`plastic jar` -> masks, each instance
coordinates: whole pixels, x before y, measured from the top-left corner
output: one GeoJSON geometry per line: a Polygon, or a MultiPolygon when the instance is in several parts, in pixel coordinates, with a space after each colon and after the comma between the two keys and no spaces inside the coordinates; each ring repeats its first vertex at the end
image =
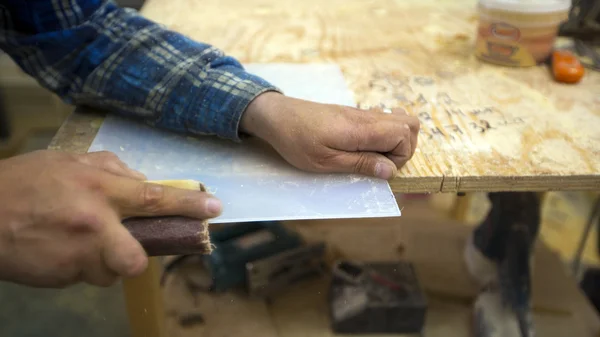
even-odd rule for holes
{"type": "Polygon", "coordinates": [[[551,54],[560,24],[568,18],[571,2],[570,0],[479,0],[478,6],[479,18],[478,32],[476,42],[476,56],[482,60],[500,65],[525,67],[535,65],[546,60],[551,54]]]}

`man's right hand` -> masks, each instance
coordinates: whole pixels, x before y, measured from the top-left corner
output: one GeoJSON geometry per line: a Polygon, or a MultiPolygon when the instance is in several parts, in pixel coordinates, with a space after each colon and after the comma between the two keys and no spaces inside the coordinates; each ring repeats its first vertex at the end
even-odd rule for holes
{"type": "Polygon", "coordinates": [[[122,219],[135,216],[159,216],[176,215],[207,219],[217,216],[221,213],[221,203],[209,194],[198,191],[185,190],[147,183],[143,174],[130,169],[112,153],[102,152],[75,155],[51,151],[40,151],[0,161],[0,279],[36,287],[63,287],[80,282],[101,286],[108,286],[114,283],[118,277],[133,277],[144,271],[147,265],[147,256],[138,241],[134,239],[121,223],[122,219]]]}

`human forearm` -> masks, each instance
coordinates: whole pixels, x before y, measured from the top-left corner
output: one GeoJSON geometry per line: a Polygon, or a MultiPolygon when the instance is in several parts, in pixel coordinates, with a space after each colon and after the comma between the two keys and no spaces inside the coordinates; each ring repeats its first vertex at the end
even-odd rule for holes
{"type": "Polygon", "coordinates": [[[182,35],[164,28],[130,10],[123,9],[105,1],[71,1],[68,9],[56,10],[56,23],[39,13],[48,13],[50,1],[33,1],[27,6],[17,1],[8,1],[6,6],[13,19],[25,11],[39,20],[21,21],[3,37],[0,33],[0,46],[28,73],[37,79],[41,84],[72,104],[93,106],[130,117],[140,118],[155,126],[180,132],[215,135],[236,140],[239,135],[239,122],[248,104],[262,92],[277,89],[265,81],[244,71],[239,62],[209,45],[193,41],[182,35]]]}

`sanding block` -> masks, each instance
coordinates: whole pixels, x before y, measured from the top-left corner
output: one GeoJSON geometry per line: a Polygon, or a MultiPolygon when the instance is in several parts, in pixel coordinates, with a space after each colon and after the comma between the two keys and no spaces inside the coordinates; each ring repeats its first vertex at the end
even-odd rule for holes
{"type": "MultiPolygon", "coordinates": [[[[164,216],[162,217],[142,217],[130,218],[123,220],[123,224],[129,231],[135,239],[139,241],[146,252],[148,256],[159,256],[193,254],[208,254],[212,252],[207,221],[193,218],[178,216],[164,216]]],[[[202,183],[192,180],[166,180],[162,181],[150,181],[148,182],[178,188],[203,191],[207,191],[202,183]]]]}

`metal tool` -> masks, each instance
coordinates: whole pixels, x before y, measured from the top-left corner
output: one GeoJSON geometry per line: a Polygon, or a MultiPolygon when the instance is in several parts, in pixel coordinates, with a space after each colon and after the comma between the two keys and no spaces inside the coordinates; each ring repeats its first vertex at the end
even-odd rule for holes
{"type": "Polygon", "coordinates": [[[421,332],[424,326],[427,308],[427,302],[424,294],[419,285],[412,265],[407,262],[379,262],[359,263],[351,261],[339,261],[333,266],[329,298],[330,313],[333,331],[337,333],[390,333],[417,334],[421,332]]]}
{"type": "Polygon", "coordinates": [[[600,70],[600,1],[594,0],[573,0],[568,20],[562,24],[559,30],[559,36],[561,36],[573,38],[574,42],[573,52],[577,54],[581,63],[586,67],[597,71],[600,70]]]}
{"type": "Polygon", "coordinates": [[[382,301],[388,301],[394,298],[403,298],[407,296],[406,291],[402,284],[398,283],[391,279],[360,263],[347,261],[343,261],[336,264],[333,268],[332,274],[336,277],[344,280],[350,284],[362,287],[370,294],[378,298],[382,301]]]}
{"type": "Polygon", "coordinates": [[[600,2],[596,0],[573,0],[568,20],[562,24],[559,30],[559,36],[565,36],[572,37],[579,40],[585,40],[593,42],[600,42],[600,2]]]}
{"type": "Polygon", "coordinates": [[[219,229],[211,231],[210,236],[214,249],[212,254],[204,256],[204,264],[212,278],[213,282],[212,290],[219,292],[228,290],[237,287],[244,287],[248,285],[246,264],[302,247],[305,243],[298,234],[289,230],[279,222],[251,222],[246,223],[222,224],[219,229]]]}
{"type": "MultiPolygon", "coordinates": [[[[250,295],[268,298],[295,282],[311,275],[321,275],[324,271],[324,263],[325,243],[308,244],[296,233],[288,229],[279,222],[252,222],[250,223],[240,223],[213,225],[210,232],[210,245],[205,243],[203,247],[212,246],[212,254],[182,255],[172,260],[165,268],[161,283],[165,282],[166,276],[186,261],[195,256],[200,257],[199,272],[194,274],[194,279],[188,279],[188,286],[196,291],[215,292],[223,292],[235,288],[244,288],[250,295]]],[[[134,227],[130,221],[124,224],[144,246],[154,252],[159,251],[163,253],[165,248],[183,250],[193,248],[190,238],[182,242],[183,248],[176,248],[177,240],[166,240],[165,236],[156,234],[155,230],[147,231],[143,229],[144,222],[136,223],[134,227]],[[147,236],[157,236],[148,240],[147,236]],[[156,241],[162,244],[157,247],[156,241]]],[[[192,236],[188,225],[176,232],[192,236]]]]}
{"type": "Polygon", "coordinates": [[[269,297],[286,288],[298,281],[307,277],[321,275],[325,272],[325,265],[323,258],[325,251],[325,243],[316,243],[289,250],[283,252],[266,258],[250,262],[246,264],[247,278],[247,287],[250,295],[260,297],[269,297]]]}

